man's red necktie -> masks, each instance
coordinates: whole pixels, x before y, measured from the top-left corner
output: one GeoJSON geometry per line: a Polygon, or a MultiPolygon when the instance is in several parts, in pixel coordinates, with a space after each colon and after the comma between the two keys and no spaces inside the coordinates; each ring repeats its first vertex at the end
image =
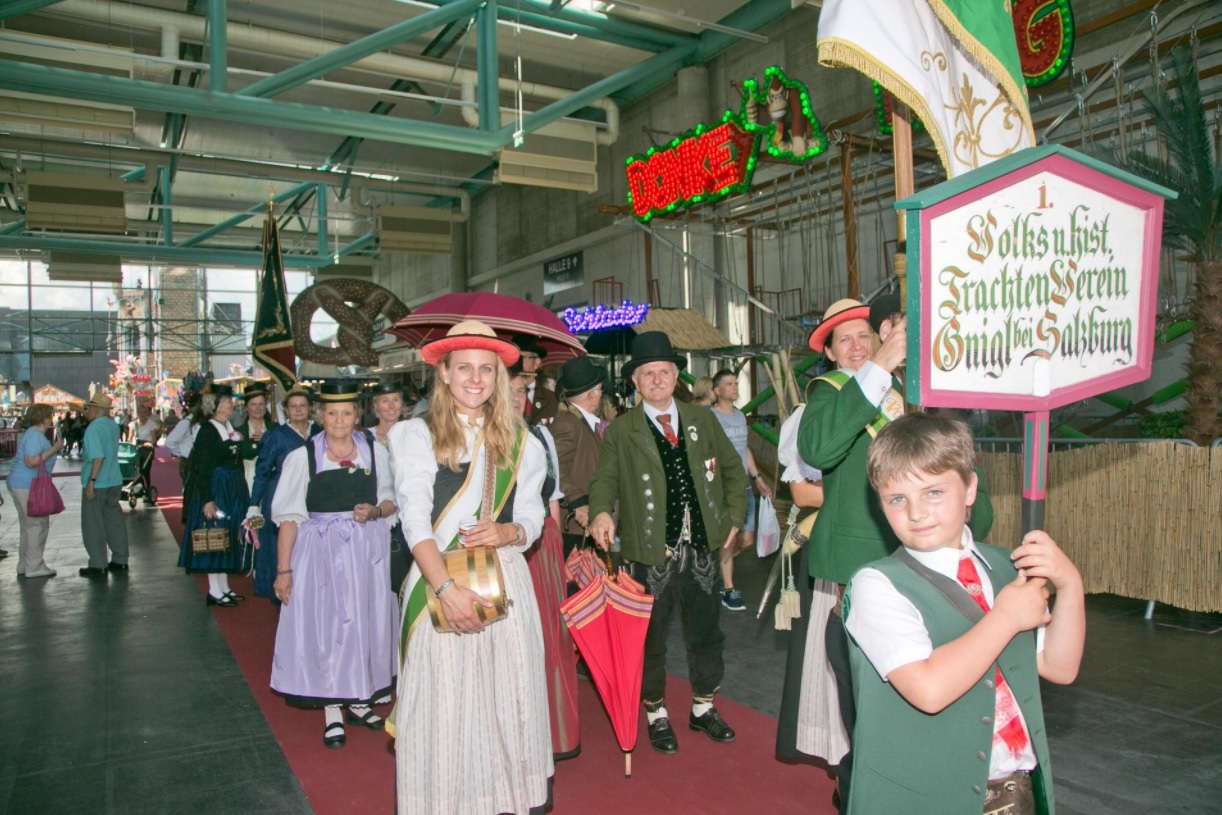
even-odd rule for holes
{"type": "Polygon", "coordinates": [[[660,414],[657,418],[659,423],[662,427],[665,438],[674,446],[678,446],[679,440],[671,425],[671,416],[668,414],[660,414]]]}
{"type": "MultiPolygon", "coordinates": [[[[1001,740],[1012,755],[1016,756],[1022,753],[1030,741],[1021,718],[1016,700],[1001,671],[998,667],[995,671],[995,687],[996,691],[995,714],[997,725],[994,732],[994,744],[1001,740]]],[[[957,576],[958,580],[975,602],[987,613],[990,607],[984,596],[980,576],[970,554],[959,560],[957,576]]]]}

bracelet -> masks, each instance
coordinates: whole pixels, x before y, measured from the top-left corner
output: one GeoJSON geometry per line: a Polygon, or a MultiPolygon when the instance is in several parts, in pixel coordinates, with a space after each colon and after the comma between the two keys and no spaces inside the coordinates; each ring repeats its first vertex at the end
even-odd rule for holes
{"type": "Polygon", "coordinates": [[[380,506],[375,504],[374,508],[376,512],[375,518],[382,518],[382,512],[380,506]]]}
{"type": "Polygon", "coordinates": [[[449,578],[440,585],[434,592],[435,598],[439,599],[443,592],[455,583],[454,578],[449,578]]]}
{"type": "Polygon", "coordinates": [[[279,576],[293,573],[293,569],[289,568],[284,570],[277,570],[276,575],[279,576]]]}
{"type": "Polygon", "coordinates": [[[759,472],[755,474],[750,477],[754,480],[758,480],[762,479],[762,476],[759,472]]]}

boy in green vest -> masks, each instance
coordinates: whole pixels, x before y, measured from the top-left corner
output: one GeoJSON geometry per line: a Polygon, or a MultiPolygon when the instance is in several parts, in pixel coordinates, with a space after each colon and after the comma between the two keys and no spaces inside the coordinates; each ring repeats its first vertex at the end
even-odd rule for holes
{"type": "Polygon", "coordinates": [[[882,428],[868,450],[867,471],[891,527],[904,545],[892,555],[870,564],[854,574],[844,601],[857,714],[853,737],[855,771],[848,803],[849,815],[896,812],[908,815],[1032,815],[1053,812],[1053,790],[1038,678],[1067,685],[1077,676],[1085,640],[1084,589],[1078,570],[1044,531],[1029,532],[1015,550],[975,542],[966,522],[977,491],[973,440],[965,423],[931,414],[910,414],[882,428]],[[1049,583],[1057,591],[1053,611],[1048,612],[1049,583]]]}

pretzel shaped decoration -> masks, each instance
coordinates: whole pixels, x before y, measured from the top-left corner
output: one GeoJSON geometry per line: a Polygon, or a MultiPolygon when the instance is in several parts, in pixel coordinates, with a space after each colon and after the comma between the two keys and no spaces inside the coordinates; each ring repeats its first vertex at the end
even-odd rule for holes
{"type": "Polygon", "coordinates": [[[339,366],[356,365],[374,368],[378,363],[378,353],[372,348],[375,321],[383,316],[392,324],[408,314],[409,310],[393,293],[371,282],[348,278],[339,278],[317,283],[304,290],[293,302],[291,310],[295,354],[303,360],[339,366]],[[338,348],[320,346],[312,341],[310,329],[313,316],[320,307],[339,325],[337,334],[338,348]]]}

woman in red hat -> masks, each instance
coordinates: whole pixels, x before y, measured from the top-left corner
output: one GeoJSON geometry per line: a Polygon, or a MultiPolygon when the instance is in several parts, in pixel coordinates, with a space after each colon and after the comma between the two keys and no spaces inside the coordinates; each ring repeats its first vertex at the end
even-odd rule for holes
{"type": "Polygon", "coordinates": [[[398,700],[391,728],[396,736],[397,802],[399,813],[457,812],[479,814],[542,812],[547,805],[553,767],[542,628],[525,552],[541,532],[546,511],[540,494],[546,471],[544,446],[527,431],[511,400],[507,367],[518,360],[519,349],[476,320],[455,325],[445,337],[422,347],[422,358],[437,369],[427,414],[395,425],[389,433],[403,531],[415,559],[405,584],[398,700]],[[487,599],[451,580],[440,553],[478,545],[495,547],[503,574],[505,595],[513,603],[504,619],[485,625],[477,611],[493,607],[487,599]],[[435,599],[454,633],[437,632],[425,611],[426,593],[435,599]],[[491,490],[485,488],[486,467],[493,467],[491,490]]]}

